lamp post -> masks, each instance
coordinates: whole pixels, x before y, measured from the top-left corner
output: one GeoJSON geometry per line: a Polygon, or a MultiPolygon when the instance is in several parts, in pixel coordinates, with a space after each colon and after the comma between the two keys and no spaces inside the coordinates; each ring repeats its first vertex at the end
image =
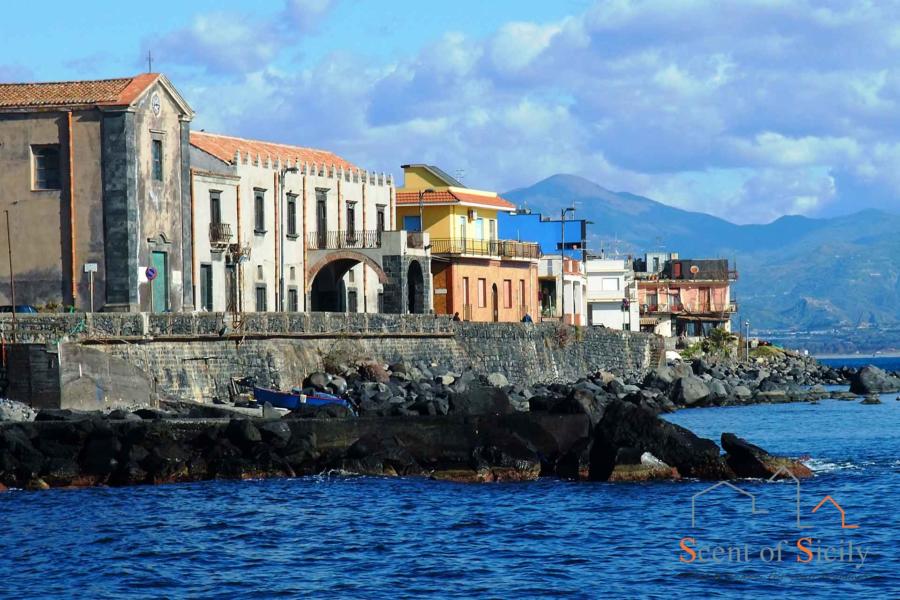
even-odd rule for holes
{"type": "Polygon", "coordinates": [[[744,324],[746,329],[745,343],[746,351],[746,359],[749,364],[750,358],[749,354],[750,350],[750,323],[747,319],[744,324]]]}
{"type": "Polygon", "coordinates": [[[570,212],[574,213],[574,207],[569,207],[561,209],[561,217],[560,221],[561,225],[561,242],[560,246],[561,264],[561,271],[560,275],[561,285],[561,316],[560,320],[561,324],[565,324],[565,289],[566,285],[565,276],[565,230],[566,214],[570,212]]]}
{"type": "Polygon", "coordinates": [[[285,260],[284,255],[286,235],[286,229],[285,225],[286,221],[285,212],[285,179],[286,173],[296,173],[299,171],[297,167],[285,167],[280,170],[279,175],[279,187],[281,214],[280,221],[281,229],[279,237],[280,250],[279,257],[279,294],[278,299],[280,312],[285,312],[285,305],[284,298],[285,294],[284,275],[285,260]]]}
{"type": "Polygon", "coordinates": [[[424,197],[426,193],[433,193],[436,191],[431,188],[426,188],[428,189],[419,190],[418,194],[419,206],[419,215],[420,219],[419,228],[420,233],[424,231],[424,197]]]}

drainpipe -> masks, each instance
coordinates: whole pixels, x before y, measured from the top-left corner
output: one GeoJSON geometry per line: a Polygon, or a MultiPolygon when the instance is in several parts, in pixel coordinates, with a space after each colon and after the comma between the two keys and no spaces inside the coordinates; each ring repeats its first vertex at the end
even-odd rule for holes
{"type": "Polygon", "coordinates": [[[72,111],[67,111],[68,144],[69,198],[70,224],[70,240],[71,276],[70,289],[73,306],[77,305],[76,264],[76,224],[74,187],[74,154],[73,131],[73,115],[72,111]]]}
{"type": "MultiPolygon", "coordinates": [[[[241,233],[242,229],[241,216],[241,184],[239,180],[235,187],[236,193],[236,236],[239,252],[242,248],[241,242],[242,240],[241,233]]],[[[242,264],[239,260],[235,265],[235,276],[237,288],[237,294],[235,300],[236,304],[235,308],[238,313],[242,312],[242,294],[243,290],[242,281],[242,264]]]]}
{"type": "Polygon", "coordinates": [[[191,294],[193,305],[196,309],[198,305],[198,300],[196,294],[196,256],[195,249],[196,229],[195,206],[194,180],[195,176],[195,171],[192,167],[190,170],[190,202],[191,224],[191,240],[190,244],[191,254],[191,264],[192,286],[191,294]]]}

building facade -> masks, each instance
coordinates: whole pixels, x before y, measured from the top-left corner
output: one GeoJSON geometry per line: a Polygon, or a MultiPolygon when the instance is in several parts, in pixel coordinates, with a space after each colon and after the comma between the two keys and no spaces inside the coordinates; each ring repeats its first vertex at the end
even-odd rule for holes
{"type": "Polygon", "coordinates": [[[540,315],[543,320],[561,320],[566,323],[576,325],[586,325],[586,293],[587,281],[582,262],[574,259],[557,254],[541,256],[538,273],[539,277],[541,310],[540,315]]]}
{"type": "Polygon", "coordinates": [[[191,169],[192,208],[196,224],[193,237],[196,304],[200,310],[221,311],[427,312],[431,311],[430,268],[422,237],[396,230],[394,215],[395,193],[392,177],[362,170],[342,158],[327,151],[193,131],[191,135],[191,169]]]}
{"type": "Polygon", "coordinates": [[[737,279],[737,272],[730,269],[727,259],[681,259],[675,254],[667,257],[649,255],[635,261],[634,267],[638,290],[641,329],[669,337],[675,336],[687,342],[704,337],[714,328],[723,328],[731,332],[731,318],[737,311],[737,304],[731,298],[731,283],[737,279]],[[655,258],[666,258],[662,261],[652,260],[655,258]]]}
{"type": "Polygon", "coordinates": [[[429,165],[404,165],[404,186],[397,190],[396,212],[398,225],[406,230],[425,232],[429,237],[428,247],[432,260],[434,310],[436,314],[455,315],[470,321],[521,321],[526,314],[536,319],[538,304],[537,264],[540,254],[538,244],[498,239],[497,212],[515,210],[514,206],[493,192],[469,188],[436,167],[429,165]]]}
{"type": "MultiPolygon", "coordinates": [[[[58,83],[0,84],[0,210],[8,212],[16,303],[57,309],[135,311],[177,311],[193,309],[190,244],[191,229],[188,139],[193,112],[165,75],[148,73],[129,78],[58,83]]],[[[8,261],[0,261],[0,305],[13,303],[8,261]]]]}
{"type": "Polygon", "coordinates": [[[613,329],[635,331],[639,329],[639,307],[636,283],[630,260],[625,258],[589,258],[585,265],[587,284],[586,290],[587,324],[594,326],[602,326],[613,329]]]}

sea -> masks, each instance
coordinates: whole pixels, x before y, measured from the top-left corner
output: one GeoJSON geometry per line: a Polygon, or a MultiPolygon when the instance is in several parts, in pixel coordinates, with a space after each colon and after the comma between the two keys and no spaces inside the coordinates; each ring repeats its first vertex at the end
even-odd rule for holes
{"type": "Polygon", "coordinates": [[[854,598],[897,598],[900,591],[900,516],[899,400],[887,393],[878,406],[843,401],[682,410],[665,418],[713,440],[730,431],[774,453],[804,457],[816,476],[800,481],[743,480],[729,483],[689,481],[624,484],[566,482],[548,479],[529,483],[459,484],[412,478],[333,476],[35,492],[13,490],[0,496],[0,598],[606,598],[854,598]]]}

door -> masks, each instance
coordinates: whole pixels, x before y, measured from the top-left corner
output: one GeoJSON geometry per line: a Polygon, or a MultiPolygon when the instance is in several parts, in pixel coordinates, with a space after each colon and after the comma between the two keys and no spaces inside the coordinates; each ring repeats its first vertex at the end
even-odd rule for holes
{"type": "Polygon", "coordinates": [[[237,306],[236,287],[237,283],[236,276],[236,267],[233,263],[229,265],[226,265],[225,274],[226,311],[231,312],[237,312],[237,306]]]}
{"type": "Polygon", "coordinates": [[[157,312],[166,312],[169,308],[169,298],[167,260],[167,252],[153,251],[151,254],[151,266],[156,270],[157,274],[156,278],[151,282],[152,296],[152,311],[157,312]]]}
{"type": "Polygon", "coordinates": [[[492,285],[492,294],[491,298],[492,314],[492,319],[495,323],[499,321],[498,291],[496,283],[492,285]]]}
{"type": "Polygon", "coordinates": [[[211,264],[200,264],[200,285],[201,297],[200,299],[201,307],[208,312],[213,312],[213,273],[211,264]]]}
{"type": "Polygon", "coordinates": [[[321,199],[317,201],[317,221],[318,243],[318,249],[326,249],[327,229],[327,205],[325,200],[321,199]]]}

